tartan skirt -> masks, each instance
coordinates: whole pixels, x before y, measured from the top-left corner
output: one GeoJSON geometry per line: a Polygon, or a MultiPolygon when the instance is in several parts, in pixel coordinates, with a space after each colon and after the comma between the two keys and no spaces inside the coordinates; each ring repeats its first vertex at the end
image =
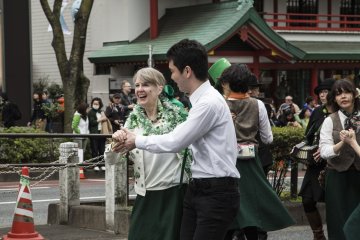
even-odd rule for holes
{"type": "Polygon", "coordinates": [[[180,236],[180,231],[183,207],[183,203],[186,185],[176,186],[164,190],[152,191],[147,191],[145,196],[137,195],[132,213],[128,238],[130,240],[178,240],[180,236]]]}

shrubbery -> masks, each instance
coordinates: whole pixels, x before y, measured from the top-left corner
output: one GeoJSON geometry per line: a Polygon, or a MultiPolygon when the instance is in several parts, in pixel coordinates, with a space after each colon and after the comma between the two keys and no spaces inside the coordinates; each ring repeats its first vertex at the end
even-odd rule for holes
{"type": "Polygon", "coordinates": [[[283,127],[281,128],[277,127],[272,128],[273,136],[273,142],[270,147],[274,162],[272,168],[273,171],[270,177],[273,177],[270,181],[271,184],[276,193],[280,196],[285,188],[285,179],[287,171],[288,165],[292,160],[290,157],[290,153],[293,147],[304,139],[304,133],[305,129],[301,128],[289,127],[283,127]]]}
{"type": "Polygon", "coordinates": [[[290,152],[295,145],[299,143],[304,139],[304,135],[305,129],[301,128],[289,127],[274,127],[272,128],[273,136],[273,142],[271,145],[271,149],[274,161],[278,161],[283,160],[290,157],[290,152]]]}
{"type": "MultiPolygon", "coordinates": [[[[0,138],[0,161],[2,164],[11,163],[45,163],[52,162],[59,159],[59,147],[60,143],[67,141],[63,139],[39,138],[0,138]]],[[[46,133],[39,130],[27,127],[12,127],[8,129],[4,128],[0,128],[0,133],[46,133]]]]}

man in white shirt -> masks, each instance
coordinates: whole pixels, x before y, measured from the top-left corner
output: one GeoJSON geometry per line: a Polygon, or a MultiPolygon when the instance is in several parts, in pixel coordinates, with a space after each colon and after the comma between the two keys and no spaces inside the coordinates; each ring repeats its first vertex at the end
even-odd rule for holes
{"type": "Polygon", "coordinates": [[[225,101],[218,91],[213,88],[207,78],[208,59],[206,50],[200,43],[194,40],[184,39],[171,47],[167,53],[172,78],[177,84],[181,92],[189,93],[192,106],[187,120],[175,128],[172,132],[163,135],[137,136],[126,129],[120,130],[113,134],[113,138],[116,143],[113,146],[113,151],[126,152],[136,148],[142,149],[152,152],[177,152],[189,146],[192,151],[193,161],[191,168],[192,176],[185,198],[180,240],[201,240],[205,239],[222,240],[225,236],[227,230],[234,219],[239,207],[239,199],[238,182],[240,175],[236,168],[237,144],[234,126],[229,109],[225,101]]]}

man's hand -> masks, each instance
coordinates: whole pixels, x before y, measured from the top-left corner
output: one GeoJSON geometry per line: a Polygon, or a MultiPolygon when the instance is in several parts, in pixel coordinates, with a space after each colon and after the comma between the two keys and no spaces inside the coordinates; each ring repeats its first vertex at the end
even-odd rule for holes
{"type": "Polygon", "coordinates": [[[117,152],[121,152],[119,153],[125,154],[130,151],[134,149],[136,147],[135,144],[136,135],[127,129],[126,128],[122,128],[122,129],[117,131],[112,135],[113,141],[112,147],[112,151],[117,152]]]}
{"type": "Polygon", "coordinates": [[[316,152],[313,154],[313,157],[316,163],[317,162],[320,160],[321,157],[320,154],[320,149],[318,148],[316,152]]]}

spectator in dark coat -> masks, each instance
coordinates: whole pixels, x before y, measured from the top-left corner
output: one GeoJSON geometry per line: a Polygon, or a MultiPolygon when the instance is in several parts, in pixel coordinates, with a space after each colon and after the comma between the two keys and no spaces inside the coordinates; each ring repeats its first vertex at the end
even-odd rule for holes
{"type": "Polygon", "coordinates": [[[120,129],[120,125],[121,127],[125,123],[126,117],[126,113],[129,109],[128,107],[123,105],[121,101],[121,97],[119,93],[117,93],[113,95],[112,99],[112,103],[106,108],[105,113],[106,117],[110,120],[112,127],[113,132],[114,132],[120,129]]]}
{"type": "Polygon", "coordinates": [[[32,126],[30,125],[34,124],[36,129],[39,129],[45,131],[45,129],[47,121],[45,114],[45,112],[42,107],[44,103],[42,99],[42,94],[36,93],[34,93],[33,96],[33,112],[30,120],[27,125],[28,126],[32,126]]]}
{"type": "Polygon", "coordinates": [[[128,108],[127,113],[126,111],[126,116],[130,115],[129,114],[132,110],[134,106],[134,98],[131,93],[131,84],[126,80],[124,80],[121,85],[121,91],[120,93],[121,103],[128,108]]]}
{"type": "Polygon", "coordinates": [[[2,119],[4,126],[4,127],[8,128],[12,127],[16,125],[16,121],[21,119],[22,115],[17,105],[9,100],[6,94],[4,93],[2,94],[3,104],[2,115],[2,119]]]}

